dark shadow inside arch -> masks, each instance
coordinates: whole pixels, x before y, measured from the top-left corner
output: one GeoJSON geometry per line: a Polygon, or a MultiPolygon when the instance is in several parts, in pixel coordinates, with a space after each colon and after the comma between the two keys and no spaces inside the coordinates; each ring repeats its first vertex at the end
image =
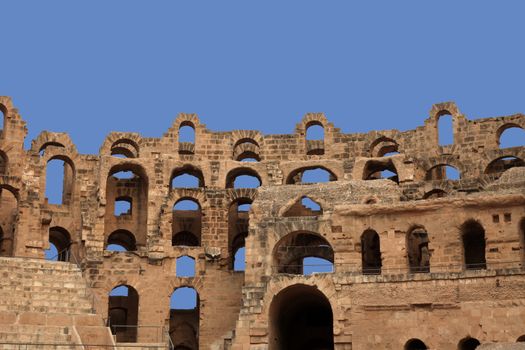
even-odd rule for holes
{"type": "Polygon", "coordinates": [[[196,199],[189,197],[185,197],[178,200],[175,204],[172,211],[172,246],[200,246],[202,224],[202,210],[200,204],[196,199]]]}
{"type": "Polygon", "coordinates": [[[491,174],[500,175],[507,170],[514,167],[524,167],[525,163],[522,159],[512,156],[506,156],[494,160],[490,163],[485,170],[485,174],[491,174]]]}
{"type": "Polygon", "coordinates": [[[426,172],[425,180],[429,181],[436,180],[460,180],[461,176],[460,172],[454,167],[447,164],[441,164],[433,167],[426,172]]]}
{"type": "Polygon", "coordinates": [[[130,232],[126,230],[120,229],[110,234],[107,240],[106,250],[115,251],[136,251],[137,249],[136,240],[134,235],[130,232]]]}
{"type": "Polygon", "coordinates": [[[64,261],[70,261],[70,254],[71,238],[69,233],[64,229],[60,227],[53,227],[49,229],[49,243],[55,247],[57,251],[54,256],[47,254],[47,260],[64,261]]]}
{"type": "Polygon", "coordinates": [[[404,349],[405,350],[427,350],[428,348],[424,342],[419,339],[411,339],[405,344],[404,349]]]}
{"type": "Polygon", "coordinates": [[[382,262],[381,252],[380,245],[380,238],[376,231],[369,229],[362,234],[361,239],[362,270],[362,274],[381,274],[382,262]]]}
{"type": "Polygon", "coordinates": [[[287,288],[277,294],[273,299],[270,308],[270,350],[329,350],[334,349],[333,332],[333,316],[331,306],[329,301],[324,294],[317,289],[317,287],[298,284],[287,288]]]}
{"type": "Polygon", "coordinates": [[[479,340],[478,340],[475,338],[469,337],[467,337],[463,339],[458,343],[458,350],[475,350],[480,344],[479,340]]]}
{"type": "Polygon", "coordinates": [[[468,220],[460,227],[463,244],[465,267],[469,270],[473,270],[486,269],[486,262],[485,251],[486,247],[485,236],[485,231],[482,225],[477,220],[468,220]]]}
{"type": "Polygon", "coordinates": [[[176,348],[197,350],[199,347],[200,302],[198,293],[194,288],[188,287],[178,287],[172,294],[170,298],[169,327],[169,334],[173,343],[176,348]]]}
{"type": "Polygon", "coordinates": [[[416,227],[410,231],[407,236],[407,249],[410,272],[413,273],[425,273],[430,272],[430,262],[429,241],[428,234],[424,228],[420,227],[416,227]]]}
{"type": "Polygon", "coordinates": [[[126,285],[121,285],[116,287],[110,292],[108,300],[108,323],[112,332],[116,337],[116,342],[128,343],[137,342],[137,330],[138,318],[139,296],[137,292],[133,287],[126,285]]]}
{"type": "Polygon", "coordinates": [[[363,180],[368,180],[387,179],[399,184],[399,178],[397,170],[394,164],[391,159],[381,160],[382,161],[375,160],[371,160],[367,162],[364,168],[363,176],[363,180]]]}
{"type": "Polygon", "coordinates": [[[316,272],[333,272],[334,252],[328,241],[321,236],[311,232],[298,231],[289,234],[279,240],[274,249],[274,269],[279,273],[296,274],[300,274],[316,272]],[[318,258],[324,260],[319,260],[319,266],[309,266],[305,269],[304,262],[305,258],[318,258]]]}

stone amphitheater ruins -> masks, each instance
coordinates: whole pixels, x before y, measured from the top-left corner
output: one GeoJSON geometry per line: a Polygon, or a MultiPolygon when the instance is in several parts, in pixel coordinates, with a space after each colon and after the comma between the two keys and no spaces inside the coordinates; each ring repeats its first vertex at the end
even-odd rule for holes
{"type": "Polygon", "coordinates": [[[146,138],[136,133],[112,132],[106,137],[98,155],[79,154],[68,134],[43,131],[25,150],[26,125],[9,97],[0,97],[3,124],[0,140],[0,349],[249,349],[253,350],[392,349],[418,350],[523,349],[525,338],[525,146],[500,148],[499,138],[508,128],[525,128],[525,114],[470,120],[451,102],[435,104],[423,125],[408,131],[389,130],[345,134],[319,113],[306,114],[290,135],[265,135],[253,130],[209,131],[195,114],[180,114],[161,138],[146,138]],[[64,164],[61,203],[51,203],[46,196],[46,168],[54,160],[64,164]],[[444,115],[452,119],[453,143],[444,146],[439,143],[438,122],[444,115]],[[179,292],[196,300],[192,307],[174,307],[172,302],[179,292]],[[326,173],[326,182],[311,183],[303,176],[316,169],[326,173]],[[179,142],[179,129],[190,126],[194,133],[194,142],[179,142]],[[307,129],[322,126],[323,139],[308,140],[307,129]],[[250,175],[257,185],[242,187],[238,179],[250,175]],[[192,187],[177,184],[183,176],[194,180],[192,187]],[[448,175],[451,167],[459,171],[458,179],[448,175]],[[57,250],[53,257],[44,254],[51,246],[57,250]]]}

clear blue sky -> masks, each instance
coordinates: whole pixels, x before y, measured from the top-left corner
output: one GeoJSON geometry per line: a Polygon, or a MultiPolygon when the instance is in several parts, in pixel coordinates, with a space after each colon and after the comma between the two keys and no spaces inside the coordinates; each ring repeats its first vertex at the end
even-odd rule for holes
{"type": "Polygon", "coordinates": [[[261,130],[266,133],[290,133],[306,111],[321,111],[346,132],[358,132],[376,129],[410,129],[422,124],[432,103],[455,99],[463,113],[472,118],[525,112],[525,41],[523,19],[525,5],[523,1],[328,1],[127,1],[3,1],[1,7],[0,95],[11,95],[29,125],[29,137],[34,138],[41,130],[68,131],[82,153],[97,153],[106,134],[112,130],[141,132],[144,136],[159,136],[168,128],[178,112],[196,112],[211,130],[225,130],[245,128],[261,130]]]}

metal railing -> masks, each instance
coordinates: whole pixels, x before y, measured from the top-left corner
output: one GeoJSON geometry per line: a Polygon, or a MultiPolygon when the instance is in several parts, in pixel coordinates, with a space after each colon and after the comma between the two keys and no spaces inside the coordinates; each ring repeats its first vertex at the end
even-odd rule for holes
{"type": "Polygon", "coordinates": [[[366,275],[412,274],[447,273],[464,273],[470,271],[493,271],[507,269],[517,269],[523,271],[525,270],[525,263],[519,260],[509,261],[485,262],[465,264],[431,264],[428,266],[421,266],[387,267],[383,266],[379,267],[362,267],[354,263],[338,262],[331,264],[290,264],[272,265],[273,274],[302,274],[303,267],[332,267],[332,272],[317,272],[320,273],[342,273],[349,274],[353,276],[366,275]],[[302,271],[295,273],[285,272],[287,271],[302,271]]]}
{"type": "Polygon", "coordinates": [[[144,329],[148,330],[148,343],[162,343],[167,345],[168,341],[166,338],[167,333],[166,331],[166,327],[157,325],[116,325],[109,323],[108,325],[117,342],[128,343],[133,343],[138,342],[139,336],[139,330],[144,329]]]}

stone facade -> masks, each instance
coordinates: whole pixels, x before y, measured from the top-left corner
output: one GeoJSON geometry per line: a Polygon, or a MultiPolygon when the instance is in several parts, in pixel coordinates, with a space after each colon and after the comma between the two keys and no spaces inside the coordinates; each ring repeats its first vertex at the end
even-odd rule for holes
{"type": "Polygon", "coordinates": [[[135,133],[114,132],[107,136],[97,156],[80,154],[67,134],[44,131],[24,150],[25,124],[8,97],[0,97],[4,122],[0,137],[0,254],[7,257],[43,258],[51,243],[59,250],[58,259],[79,265],[93,297],[95,313],[111,324],[132,326],[114,331],[117,342],[158,343],[160,329],[166,329],[179,349],[445,349],[473,349],[473,342],[514,342],[525,333],[525,272],[523,268],[525,225],[525,147],[499,148],[500,135],[511,126],[525,129],[525,114],[470,120],[461,114],[454,103],[435,104],[423,126],[407,131],[390,130],[348,134],[335,127],[323,114],[307,114],[290,135],[266,135],[248,129],[213,133],[193,114],[180,114],[162,138],[145,138],[135,133]],[[61,204],[50,204],[46,197],[46,167],[51,160],[60,160],[65,165],[61,204]],[[197,307],[187,310],[170,309],[170,295],[185,286],[197,292],[197,307]],[[446,115],[452,116],[454,141],[449,145],[438,144],[438,120],[446,115]],[[316,258],[328,263],[333,272],[305,274],[306,258],[316,258]],[[313,169],[324,169],[330,182],[308,184],[301,176],[313,169]],[[177,276],[177,265],[183,256],[195,262],[195,274],[189,277],[177,276]],[[236,180],[249,174],[262,185],[257,188],[239,188],[236,180]],[[234,271],[235,252],[246,247],[245,271],[234,271]],[[307,128],[320,125],[325,132],[322,140],[307,140],[307,128]],[[194,142],[179,142],[179,129],[191,126],[195,135],[194,142]],[[176,180],[182,175],[195,177],[195,187],[178,187],[176,180]],[[128,286],[128,296],[110,296],[110,292],[117,286],[128,286]],[[459,179],[447,178],[446,166],[452,166],[461,174],[459,179]],[[198,209],[176,209],[182,201],[193,201],[198,209]],[[130,209],[116,215],[115,207],[126,202],[130,209]],[[303,203],[306,197],[319,205],[311,209],[303,203]],[[251,203],[249,214],[239,209],[251,203]],[[118,246],[127,251],[115,251],[109,247],[118,246]],[[123,171],[134,175],[122,178],[123,171]]]}

